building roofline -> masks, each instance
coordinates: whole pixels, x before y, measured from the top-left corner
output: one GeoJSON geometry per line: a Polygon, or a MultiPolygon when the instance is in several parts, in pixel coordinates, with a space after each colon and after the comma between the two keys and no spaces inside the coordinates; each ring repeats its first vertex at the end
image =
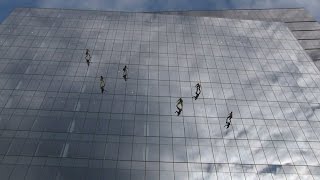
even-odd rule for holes
{"type": "Polygon", "coordinates": [[[90,9],[81,9],[63,8],[57,8],[35,7],[17,7],[13,9],[13,11],[16,9],[46,9],[65,10],[72,10],[85,11],[89,11],[108,12],[123,12],[142,13],[153,13],[172,12],[196,12],[215,11],[239,11],[244,10],[248,11],[253,10],[277,10],[294,9],[298,9],[305,10],[305,8],[303,7],[298,7],[280,8],[260,8],[250,9],[246,8],[238,9],[210,9],[194,10],[190,9],[186,10],[177,10],[173,9],[171,10],[167,10],[145,11],[134,11],[116,10],[108,10],[90,9]]]}
{"type": "Polygon", "coordinates": [[[212,10],[176,10],[160,11],[145,11],[148,12],[189,12],[191,11],[196,12],[213,11],[231,11],[246,10],[246,11],[249,10],[277,10],[294,9],[300,9],[305,10],[305,8],[301,7],[297,7],[295,8],[262,8],[248,9],[244,8],[240,9],[220,9],[214,10],[216,9],[212,10]]]}

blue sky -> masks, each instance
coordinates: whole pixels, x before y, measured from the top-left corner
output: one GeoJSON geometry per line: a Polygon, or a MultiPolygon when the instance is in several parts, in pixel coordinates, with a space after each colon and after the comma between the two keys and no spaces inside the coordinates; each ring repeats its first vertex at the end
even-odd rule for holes
{"type": "Polygon", "coordinates": [[[102,10],[138,11],[145,11],[168,10],[206,10],[229,9],[245,9],[268,8],[302,7],[308,10],[317,21],[320,22],[320,0],[0,0],[0,22],[2,22],[15,7],[27,7],[50,8],[58,8],[79,9],[102,10]]]}

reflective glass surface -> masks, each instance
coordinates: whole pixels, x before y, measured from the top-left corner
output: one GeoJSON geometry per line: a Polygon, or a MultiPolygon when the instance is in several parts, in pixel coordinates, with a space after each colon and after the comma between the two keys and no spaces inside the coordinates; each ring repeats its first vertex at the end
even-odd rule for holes
{"type": "Polygon", "coordinates": [[[0,26],[0,169],[1,179],[114,179],[151,180],[240,179],[320,179],[319,109],[320,81],[319,71],[286,26],[281,23],[217,18],[193,17],[136,13],[41,9],[16,9],[0,26]],[[176,103],[180,96],[183,100],[183,108],[179,117],[176,113],[176,103]],[[197,99],[192,98],[197,90],[195,86],[200,82],[203,89],[197,99]],[[227,115],[232,111],[233,117],[229,128],[225,127],[227,115]],[[124,66],[128,67],[127,79],[122,78],[124,66]],[[89,66],[86,61],[86,48],[91,56],[89,66]],[[101,93],[101,75],[104,79],[104,92],[101,93]]]}

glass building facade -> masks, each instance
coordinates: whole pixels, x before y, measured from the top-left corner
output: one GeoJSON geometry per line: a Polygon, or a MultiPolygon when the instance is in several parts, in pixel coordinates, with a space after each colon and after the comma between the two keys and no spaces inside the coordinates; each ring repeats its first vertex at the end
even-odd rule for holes
{"type": "Polygon", "coordinates": [[[319,70],[285,24],[277,22],[141,13],[110,12],[52,9],[19,8],[13,11],[0,26],[0,179],[54,180],[107,179],[153,180],[272,179],[320,179],[320,109],[320,79],[319,70]],[[176,115],[176,100],[183,98],[183,110],[180,116],[176,115]],[[197,100],[193,99],[198,81],[202,86],[202,92],[197,100]],[[224,127],[228,113],[233,111],[232,123],[229,128],[224,127]],[[105,92],[101,93],[100,76],[104,76],[105,92]],[[86,49],[90,50],[91,60],[89,67],[86,61],[86,49]],[[125,64],[128,68],[128,80],[122,77],[125,64]]]}

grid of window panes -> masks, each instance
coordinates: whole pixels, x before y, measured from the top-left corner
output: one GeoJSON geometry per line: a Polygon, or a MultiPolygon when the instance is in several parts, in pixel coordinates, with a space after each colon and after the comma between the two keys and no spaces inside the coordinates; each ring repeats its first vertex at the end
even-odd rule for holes
{"type": "Polygon", "coordinates": [[[281,23],[230,19],[163,15],[140,13],[108,12],[52,9],[36,9],[22,8],[14,10],[0,26],[0,169],[1,179],[125,179],[137,180],[252,179],[320,179],[320,123],[319,89],[320,81],[319,71],[298,43],[286,26],[281,23]],[[176,116],[176,102],[181,96],[184,102],[182,115],[176,116]],[[230,110],[234,113],[230,128],[223,127],[230,110]],[[192,99],[199,81],[203,87],[198,100],[192,99]],[[90,49],[92,61],[88,67],[85,58],[85,49],[90,49]],[[100,93],[100,75],[105,79],[105,93],[100,93]],[[128,81],[123,80],[122,68],[128,65],[128,81]]]}

